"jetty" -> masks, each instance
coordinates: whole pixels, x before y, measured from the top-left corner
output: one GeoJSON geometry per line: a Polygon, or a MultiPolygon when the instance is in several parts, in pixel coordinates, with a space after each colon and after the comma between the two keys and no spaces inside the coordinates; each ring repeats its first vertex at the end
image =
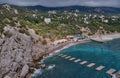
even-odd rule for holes
{"type": "Polygon", "coordinates": [[[120,71],[118,71],[118,72],[112,75],[112,78],[120,78],[120,71]]]}
{"type": "Polygon", "coordinates": [[[67,57],[64,58],[67,59],[71,58],[71,56],[67,56],[67,57]]]}
{"type": "Polygon", "coordinates": [[[95,63],[91,63],[86,66],[88,67],[92,67],[96,64],[95,63]]]}
{"type": "Polygon", "coordinates": [[[99,71],[101,70],[106,67],[104,66],[100,66],[95,69],[99,71]]]}
{"type": "Polygon", "coordinates": [[[86,62],[88,61],[84,61],[79,63],[82,65],[88,63],[86,62]]]}
{"type": "Polygon", "coordinates": [[[73,62],[78,62],[82,60],[78,59],[73,62]]]}
{"type": "MultiPolygon", "coordinates": [[[[70,56],[73,56],[65,55],[65,54],[58,54],[57,56],[61,57],[60,57],[75,63],[77,63],[81,65],[83,65],[89,68],[92,68],[92,67],[95,68],[95,70],[97,70],[97,71],[103,71],[103,69],[107,69],[109,67],[101,65],[97,67],[95,65],[96,65],[96,63],[89,63],[89,61],[86,61],[81,59],[70,56]],[[88,63],[89,63],[89,64],[88,63]]],[[[113,68],[111,68],[106,71],[104,73],[108,74],[109,75],[111,76],[111,78],[120,78],[120,71],[118,73],[117,70],[113,68]],[[117,73],[116,73],[117,72],[117,73]]]]}
{"type": "Polygon", "coordinates": [[[116,70],[112,68],[110,69],[105,73],[109,74],[113,74],[116,70]]]}
{"type": "Polygon", "coordinates": [[[71,61],[76,59],[74,57],[69,59],[71,61]]]}

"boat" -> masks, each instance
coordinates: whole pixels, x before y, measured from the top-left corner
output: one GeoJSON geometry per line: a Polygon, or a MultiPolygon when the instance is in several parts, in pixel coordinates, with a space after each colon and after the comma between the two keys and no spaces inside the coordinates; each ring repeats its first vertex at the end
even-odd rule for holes
{"type": "Polygon", "coordinates": [[[104,40],[96,39],[91,39],[92,41],[102,43],[104,42],[104,40]]]}

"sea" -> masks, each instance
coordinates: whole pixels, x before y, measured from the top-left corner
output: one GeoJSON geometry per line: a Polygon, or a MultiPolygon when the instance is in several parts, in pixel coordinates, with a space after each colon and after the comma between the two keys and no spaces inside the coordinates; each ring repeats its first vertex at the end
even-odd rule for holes
{"type": "Polygon", "coordinates": [[[35,73],[32,76],[32,78],[111,78],[111,75],[107,74],[106,72],[111,69],[115,69],[115,71],[114,73],[118,72],[120,69],[120,39],[115,39],[111,41],[107,41],[103,43],[100,43],[92,41],[78,44],[70,46],[70,47],[60,50],[59,52],[52,56],[45,59],[44,60],[43,62],[46,64],[46,68],[44,69],[35,69],[35,73]],[[63,55],[71,56],[78,59],[81,59],[81,61],[86,61],[88,62],[82,65],[78,62],[71,61],[68,59],[63,58],[59,56],[57,56],[61,54],[65,54],[63,55]],[[104,66],[104,68],[99,71],[95,69],[98,67],[100,66],[104,66]],[[95,65],[91,67],[88,67],[86,66],[92,63],[95,63],[95,65]]]}

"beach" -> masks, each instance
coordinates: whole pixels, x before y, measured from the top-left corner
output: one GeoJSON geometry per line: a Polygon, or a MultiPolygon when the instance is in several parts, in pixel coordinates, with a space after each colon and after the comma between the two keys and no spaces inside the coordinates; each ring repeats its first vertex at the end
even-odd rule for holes
{"type": "Polygon", "coordinates": [[[90,42],[79,44],[74,45],[67,48],[63,49],[58,52],[61,52],[54,55],[49,57],[50,58],[45,58],[44,62],[46,65],[46,69],[44,69],[42,70],[46,72],[42,72],[41,76],[37,76],[36,78],[44,77],[45,78],[74,78],[90,78],[88,77],[97,78],[110,78],[111,75],[110,75],[105,72],[111,71],[111,69],[115,69],[116,72],[120,69],[119,64],[120,66],[119,59],[119,50],[117,50],[116,48],[117,46],[116,45],[117,44],[119,49],[120,49],[118,44],[116,43],[120,41],[119,39],[114,39],[116,40],[109,41],[102,44],[101,43],[97,43],[92,41],[90,42]],[[108,47],[104,46],[108,44],[112,44],[116,46],[116,47],[114,47],[115,50],[114,51],[112,46],[108,47]],[[68,55],[64,57],[60,56],[62,57],[57,56],[61,54],[68,55]],[[86,67],[89,65],[94,63],[95,65],[92,67],[86,67]],[[82,60],[81,61],[77,63],[75,62],[73,62],[77,60],[78,59],[82,60]],[[71,56],[71,58],[67,60],[66,57],[70,56],[71,56]],[[49,70],[49,66],[53,66],[53,68],[49,70]],[[94,73],[94,75],[90,75],[93,73],[94,73]],[[100,71],[96,71],[96,69],[98,70],[100,71]],[[75,60],[73,59],[74,57],[75,59],[75,60]],[[103,67],[105,68],[100,68],[103,67]]]}
{"type": "MultiPolygon", "coordinates": [[[[63,43],[53,46],[49,46],[51,45],[47,46],[47,47],[45,51],[47,51],[41,56],[44,56],[35,63],[39,65],[38,62],[41,62],[41,60],[43,64],[45,62],[43,62],[46,58],[47,60],[47,57],[51,57],[62,50],[66,48],[70,48],[68,47],[82,43],[89,42],[92,40],[88,39],[84,39],[77,42],[71,41],[70,41],[63,43]]],[[[115,39],[120,38],[120,34],[110,34],[112,35],[108,34],[110,35],[103,35],[104,38],[108,38],[106,37],[111,38],[113,39],[111,40],[115,39]]],[[[107,39],[107,41],[108,41],[108,40],[107,39]]],[[[37,66],[37,65],[36,64],[36,66],[37,66]]]]}
{"type": "MultiPolygon", "coordinates": [[[[54,45],[50,46],[52,45],[47,45],[46,49],[45,47],[45,52],[41,54],[41,58],[34,62],[36,62],[36,63],[43,59],[43,57],[50,56],[48,55],[53,55],[57,52],[56,51],[58,52],[63,49],[66,48],[70,47],[70,46],[82,43],[89,42],[91,41],[91,38],[98,40],[98,41],[101,40],[101,38],[98,36],[89,36],[89,38],[83,39],[76,42],[74,41],[66,41],[68,42],[58,44],[53,46],[54,45]]],[[[117,34],[111,34],[101,35],[102,39],[103,43],[105,41],[110,41],[111,40],[120,38],[120,33],[115,33],[117,34]]]]}

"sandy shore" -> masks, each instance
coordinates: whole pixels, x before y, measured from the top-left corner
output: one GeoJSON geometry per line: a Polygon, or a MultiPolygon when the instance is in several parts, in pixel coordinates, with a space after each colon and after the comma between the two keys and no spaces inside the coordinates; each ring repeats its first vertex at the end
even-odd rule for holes
{"type": "Polygon", "coordinates": [[[56,45],[51,47],[49,46],[47,47],[45,53],[42,54],[42,58],[41,58],[35,62],[37,63],[35,64],[38,64],[38,62],[45,60],[43,59],[49,57],[56,54],[57,53],[64,49],[77,44],[88,42],[90,42],[90,40],[83,39],[85,40],[81,40],[77,42],[70,41],[56,45]]]}
{"type": "Polygon", "coordinates": [[[81,40],[77,42],[71,41],[70,41],[56,45],[57,46],[50,47],[47,49],[46,54],[54,53],[59,50],[63,50],[62,49],[70,47],[70,46],[82,43],[89,42],[91,40],[87,40],[83,39],[85,40],[81,40]]]}

